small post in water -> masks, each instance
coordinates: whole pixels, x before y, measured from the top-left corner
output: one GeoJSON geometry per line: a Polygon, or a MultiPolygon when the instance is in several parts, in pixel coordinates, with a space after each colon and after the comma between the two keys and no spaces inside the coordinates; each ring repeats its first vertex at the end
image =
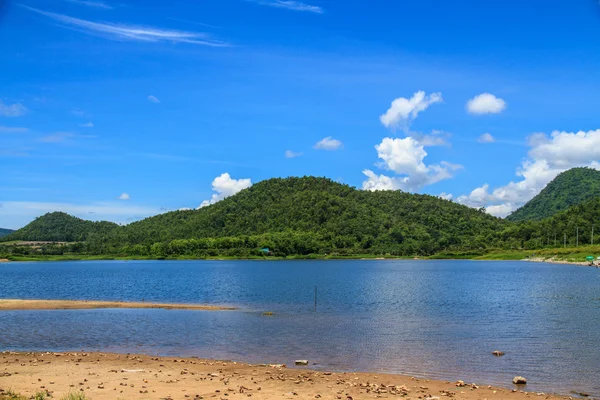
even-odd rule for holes
{"type": "Polygon", "coordinates": [[[316,313],[317,310],[317,286],[315,286],[314,299],[314,309],[316,313]]]}

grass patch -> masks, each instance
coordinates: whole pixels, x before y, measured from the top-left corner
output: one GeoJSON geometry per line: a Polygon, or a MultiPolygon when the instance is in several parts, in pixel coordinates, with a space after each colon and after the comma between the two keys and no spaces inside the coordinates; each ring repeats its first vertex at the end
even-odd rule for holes
{"type": "Polygon", "coordinates": [[[6,390],[8,391],[0,391],[0,400],[28,400],[26,397],[19,394],[10,389],[6,390]]]}
{"type": "Polygon", "coordinates": [[[83,392],[70,392],[69,394],[65,395],[60,399],[62,400],[87,400],[87,398],[83,392]]]}

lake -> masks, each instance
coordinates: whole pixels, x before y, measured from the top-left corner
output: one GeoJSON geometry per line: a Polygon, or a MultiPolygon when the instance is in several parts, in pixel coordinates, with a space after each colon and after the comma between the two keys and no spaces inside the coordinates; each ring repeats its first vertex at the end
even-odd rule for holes
{"type": "Polygon", "coordinates": [[[528,390],[567,394],[574,389],[600,396],[600,269],[526,262],[350,260],[346,261],[127,261],[0,263],[0,298],[106,300],[215,304],[238,306],[239,311],[132,310],[124,309],[40,311],[0,311],[0,350],[30,351],[109,351],[224,359],[261,363],[292,363],[296,359],[309,359],[313,368],[346,371],[388,372],[509,387],[514,375],[524,375],[529,381],[528,390]],[[505,357],[493,357],[494,349],[506,352],[505,357]],[[261,316],[263,311],[273,311],[274,317],[261,316]],[[317,308],[315,312],[315,285],[317,289],[317,308]]]}

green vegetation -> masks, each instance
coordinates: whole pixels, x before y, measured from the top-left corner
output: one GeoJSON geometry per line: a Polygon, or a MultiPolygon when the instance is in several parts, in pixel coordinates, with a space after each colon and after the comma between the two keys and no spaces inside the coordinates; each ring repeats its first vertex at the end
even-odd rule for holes
{"type": "Polygon", "coordinates": [[[34,400],[46,400],[48,396],[46,392],[37,392],[34,397],[34,400]]]}
{"type": "Polygon", "coordinates": [[[27,400],[27,398],[26,397],[19,394],[10,389],[6,390],[8,391],[4,391],[0,390],[0,400],[27,400]]]}
{"type": "MultiPolygon", "coordinates": [[[[100,223],[88,223],[61,213],[52,213],[41,217],[3,240],[62,240],[76,243],[62,245],[42,244],[35,250],[46,255],[62,255],[69,254],[166,257],[182,256],[203,258],[221,256],[228,257],[264,257],[261,248],[269,248],[273,257],[316,254],[324,255],[387,254],[396,256],[429,255],[447,249],[477,248],[486,246],[494,232],[502,228],[504,222],[483,212],[432,196],[410,194],[396,191],[366,192],[322,178],[307,177],[266,180],[216,204],[199,210],[170,212],[122,227],[100,223]]],[[[19,245],[3,246],[5,252],[17,256],[29,255],[19,245]]]]}
{"type": "Polygon", "coordinates": [[[70,392],[69,394],[65,395],[60,399],[62,400],[85,400],[87,399],[84,393],[82,392],[70,392]]]}
{"type": "Polygon", "coordinates": [[[3,237],[8,235],[14,232],[13,230],[8,229],[0,228],[0,237],[3,237]]]}
{"type": "Polygon", "coordinates": [[[522,207],[506,218],[510,221],[518,221],[541,220],[552,216],[573,206],[578,205],[594,198],[600,197],[600,171],[589,168],[574,168],[560,174],[550,183],[535,197],[522,207]]]}
{"type": "MultiPolygon", "coordinates": [[[[568,248],[557,255],[579,257],[580,246],[591,244],[594,223],[600,214],[600,197],[593,198],[540,221],[511,222],[490,216],[484,212],[431,196],[411,194],[395,191],[366,192],[323,178],[305,177],[267,180],[211,206],[197,210],[170,212],[124,226],[103,222],[89,222],[61,213],[53,213],[40,217],[24,228],[2,239],[0,245],[0,257],[11,260],[130,259],[268,259],[295,258],[299,259],[388,258],[411,257],[473,259],[521,259],[543,250],[562,247],[568,248]],[[53,241],[22,244],[20,240],[53,241]]],[[[588,173],[586,169],[579,169],[575,173],[588,173]]]]}
{"type": "Polygon", "coordinates": [[[8,240],[43,241],[65,242],[84,241],[95,235],[105,236],[118,227],[118,225],[110,222],[93,222],[80,219],[61,212],[54,212],[38,218],[23,228],[5,237],[8,240]]]}

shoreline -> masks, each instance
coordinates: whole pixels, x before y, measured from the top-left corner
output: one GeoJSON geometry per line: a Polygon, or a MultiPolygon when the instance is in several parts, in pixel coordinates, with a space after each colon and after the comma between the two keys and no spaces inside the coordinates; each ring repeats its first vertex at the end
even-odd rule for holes
{"type": "Polygon", "coordinates": [[[178,310],[217,311],[228,311],[235,310],[238,308],[225,306],[194,304],[164,303],[137,302],[78,300],[34,300],[12,299],[0,299],[0,311],[35,310],[73,310],[96,309],[155,309],[178,310]]]}
{"type": "MultiPolygon", "coordinates": [[[[342,400],[387,398],[420,399],[458,398],[463,400],[530,399],[532,395],[541,396],[534,392],[525,392],[527,386],[521,386],[510,389],[459,381],[454,382],[411,377],[405,375],[362,372],[329,372],[312,370],[308,367],[287,368],[283,365],[251,364],[229,361],[210,360],[195,358],[163,357],[97,352],[5,352],[0,353],[0,396],[9,389],[24,396],[32,396],[39,392],[48,392],[54,398],[59,398],[71,392],[81,392],[93,400],[124,399],[225,399],[240,399],[250,397],[254,399],[294,398],[303,399],[313,398],[342,400]]],[[[554,400],[566,399],[570,397],[544,393],[544,399],[554,400]]]]}
{"type": "Polygon", "coordinates": [[[137,258],[127,257],[112,257],[104,256],[95,258],[85,257],[81,257],[77,258],[69,256],[63,257],[42,257],[36,258],[28,257],[21,259],[0,259],[0,263],[26,263],[49,262],[67,262],[90,261],[122,261],[126,262],[131,261],[262,261],[266,262],[273,261],[340,261],[344,260],[353,261],[448,261],[458,260],[471,261],[515,261],[570,265],[591,267],[588,261],[578,261],[560,260],[553,257],[544,258],[542,257],[526,257],[520,258],[504,257],[494,258],[496,257],[479,256],[459,258],[433,256],[427,257],[400,257],[388,256],[366,257],[362,255],[346,256],[334,257],[330,256],[312,257],[263,257],[249,258],[235,257],[187,258],[183,257],[169,258],[157,258],[141,257],[137,258]]]}

